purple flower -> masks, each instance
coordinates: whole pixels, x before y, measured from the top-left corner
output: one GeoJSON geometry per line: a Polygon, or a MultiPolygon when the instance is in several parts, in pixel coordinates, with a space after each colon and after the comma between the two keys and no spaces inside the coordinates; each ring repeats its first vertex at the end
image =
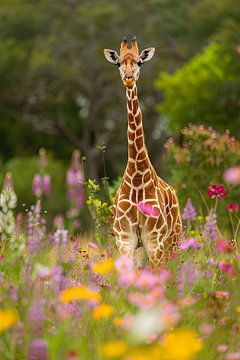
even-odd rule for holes
{"type": "Polygon", "coordinates": [[[36,174],[33,179],[32,184],[32,193],[37,197],[41,197],[44,193],[44,195],[49,196],[51,192],[51,179],[50,175],[46,174],[45,174],[42,176],[38,174],[36,174]]]}
{"type": "Polygon", "coordinates": [[[202,247],[203,246],[199,243],[197,238],[193,237],[185,241],[183,241],[179,244],[179,248],[182,250],[186,250],[190,248],[194,250],[196,250],[202,247]]]}
{"type": "Polygon", "coordinates": [[[42,192],[42,179],[40,175],[38,174],[36,174],[33,179],[32,182],[32,193],[37,197],[41,196],[42,192]]]}
{"type": "Polygon", "coordinates": [[[188,199],[183,212],[182,217],[184,220],[188,220],[193,221],[196,219],[196,212],[194,207],[193,206],[191,199],[190,198],[188,199]]]}
{"type": "Polygon", "coordinates": [[[28,352],[28,360],[47,360],[49,359],[48,352],[48,345],[46,341],[42,339],[34,339],[30,344],[28,352]]]}
{"type": "Polygon", "coordinates": [[[38,300],[37,300],[33,302],[29,309],[28,314],[28,319],[30,324],[33,328],[36,334],[36,331],[39,335],[42,332],[44,320],[43,305],[42,301],[38,300]]]}
{"type": "Polygon", "coordinates": [[[71,201],[73,209],[75,206],[78,209],[82,207],[84,203],[83,184],[83,174],[81,169],[80,160],[80,154],[79,150],[74,150],[72,157],[72,160],[71,165],[67,172],[66,178],[67,192],[67,198],[71,201]]]}
{"type": "Polygon", "coordinates": [[[68,241],[68,231],[62,228],[60,228],[56,230],[53,236],[54,243],[57,245],[58,244],[66,244],[68,241]]]}
{"type": "Polygon", "coordinates": [[[81,185],[83,181],[83,177],[82,173],[78,167],[70,167],[67,173],[66,181],[67,185],[72,186],[77,186],[81,185]]]}
{"type": "Polygon", "coordinates": [[[44,194],[48,196],[50,195],[51,191],[51,179],[50,175],[46,174],[44,176],[43,174],[42,181],[42,189],[44,194]]]}
{"type": "Polygon", "coordinates": [[[203,237],[214,241],[217,239],[217,217],[213,210],[214,209],[211,209],[207,218],[207,220],[204,226],[204,228],[203,237]]]}

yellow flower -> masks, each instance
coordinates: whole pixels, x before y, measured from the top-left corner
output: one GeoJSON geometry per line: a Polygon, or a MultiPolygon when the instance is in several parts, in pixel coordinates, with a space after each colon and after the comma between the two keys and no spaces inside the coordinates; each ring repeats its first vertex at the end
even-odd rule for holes
{"type": "Polygon", "coordinates": [[[99,305],[93,309],[93,318],[97,320],[102,318],[106,318],[110,317],[113,313],[114,312],[114,308],[110,305],[106,304],[102,304],[100,305],[99,305]]]}
{"type": "Polygon", "coordinates": [[[122,317],[116,317],[115,319],[114,317],[113,324],[118,327],[122,325],[123,320],[122,317]]]}
{"type": "Polygon", "coordinates": [[[12,309],[7,309],[3,310],[0,310],[0,332],[6,330],[17,322],[18,318],[17,313],[12,309]]]}
{"type": "Polygon", "coordinates": [[[62,303],[67,303],[74,300],[89,300],[100,301],[101,299],[101,295],[97,292],[93,291],[90,289],[82,285],[80,285],[75,287],[66,289],[61,293],[59,298],[62,303]]]}
{"type": "Polygon", "coordinates": [[[236,311],[240,313],[240,306],[239,304],[236,308],[236,311]]]}
{"type": "Polygon", "coordinates": [[[114,341],[109,341],[103,344],[102,347],[102,354],[104,358],[117,358],[124,355],[126,353],[127,349],[127,344],[122,340],[112,340],[114,341]]]}
{"type": "Polygon", "coordinates": [[[113,266],[114,266],[112,259],[107,259],[101,263],[97,264],[96,263],[93,267],[93,271],[96,273],[103,275],[107,274],[113,270],[113,266]]]}
{"type": "Polygon", "coordinates": [[[191,329],[179,329],[167,334],[163,340],[162,345],[162,355],[161,360],[170,360],[168,359],[175,360],[189,360],[193,358],[195,354],[200,351],[202,347],[202,343],[195,332],[191,329]]]}

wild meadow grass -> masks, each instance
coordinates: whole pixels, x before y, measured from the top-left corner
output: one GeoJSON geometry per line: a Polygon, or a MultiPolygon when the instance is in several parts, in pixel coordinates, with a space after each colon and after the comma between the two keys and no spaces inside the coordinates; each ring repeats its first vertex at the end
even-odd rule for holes
{"type": "MultiPolygon", "coordinates": [[[[239,213],[238,204],[225,202],[228,196],[223,185],[210,185],[203,195],[202,212],[197,212],[189,198],[182,212],[184,231],[179,247],[175,250],[169,263],[156,271],[149,269],[146,257],[142,255],[143,265],[139,270],[135,268],[132,260],[119,256],[115,248],[115,240],[111,233],[111,203],[103,202],[99,196],[99,186],[91,180],[87,182],[87,202],[93,221],[92,231],[85,235],[79,235],[78,213],[73,199],[83,202],[81,191],[76,192],[80,182],[79,169],[75,158],[68,176],[68,198],[71,204],[67,220],[57,215],[52,224],[46,222],[41,200],[44,192],[50,191],[50,179],[45,177],[44,181],[34,178],[33,189],[36,195],[35,204],[21,213],[16,213],[17,197],[10,174],[6,176],[0,199],[0,221],[1,243],[0,272],[0,359],[12,360],[25,359],[33,360],[62,359],[98,360],[105,359],[141,360],[150,359],[154,360],[227,359],[240,359],[240,272],[239,213]],[[219,210],[226,215],[220,217],[219,210]]],[[[238,169],[230,169],[225,176],[230,183],[235,181],[234,186],[238,186],[238,169]]]]}

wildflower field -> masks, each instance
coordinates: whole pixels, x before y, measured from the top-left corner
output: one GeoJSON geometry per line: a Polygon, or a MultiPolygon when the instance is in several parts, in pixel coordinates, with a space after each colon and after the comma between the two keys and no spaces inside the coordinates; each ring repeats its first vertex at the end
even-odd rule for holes
{"type": "MultiPolygon", "coordinates": [[[[239,231],[240,224],[239,205],[240,167],[222,165],[221,183],[211,183],[200,189],[193,201],[189,198],[181,204],[184,232],[179,246],[172,255],[170,263],[156,271],[149,269],[147,259],[143,256],[143,266],[139,269],[134,268],[132,260],[119,256],[115,248],[115,240],[111,232],[113,187],[108,186],[106,178],[101,186],[89,179],[84,179],[79,151],[74,151],[71,164],[66,175],[66,201],[69,206],[67,212],[48,219],[48,213],[44,206],[45,200],[54,194],[54,177],[50,177],[46,151],[40,148],[38,161],[38,173],[33,175],[31,192],[35,199],[31,205],[17,203],[19,197],[15,192],[13,176],[8,171],[5,175],[0,200],[0,222],[1,244],[0,271],[0,359],[9,360],[27,359],[31,360],[64,359],[98,360],[103,359],[146,360],[240,359],[240,254],[239,231]],[[82,232],[79,214],[83,205],[88,207],[88,215],[92,222],[88,231],[82,232]]],[[[204,128],[193,127],[191,136],[197,135],[188,146],[182,149],[182,159],[173,156],[173,161],[185,163],[186,152],[199,151],[199,138],[203,136],[202,146],[215,144],[215,151],[210,154],[213,168],[218,162],[218,152],[228,147],[228,153],[237,146],[227,134],[220,135],[204,128]]],[[[166,144],[168,157],[174,153],[173,144],[172,140],[166,144]]],[[[188,158],[185,166],[192,166],[188,158]]]]}

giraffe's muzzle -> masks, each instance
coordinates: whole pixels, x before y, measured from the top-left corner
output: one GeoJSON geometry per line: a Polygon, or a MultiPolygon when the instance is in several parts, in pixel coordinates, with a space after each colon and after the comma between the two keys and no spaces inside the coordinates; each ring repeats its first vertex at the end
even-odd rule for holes
{"type": "Polygon", "coordinates": [[[125,77],[127,78],[124,78],[123,83],[126,87],[131,88],[133,87],[135,82],[133,77],[129,78],[125,77]]]}

